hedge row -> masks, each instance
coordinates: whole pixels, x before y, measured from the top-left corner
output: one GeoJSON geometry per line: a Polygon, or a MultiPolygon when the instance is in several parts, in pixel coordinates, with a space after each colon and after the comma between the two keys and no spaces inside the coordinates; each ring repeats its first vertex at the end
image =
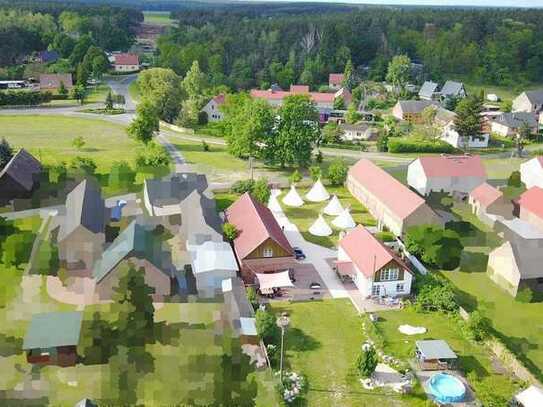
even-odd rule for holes
{"type": "Polygon", "coordinates": [[[18,90],[20,91],[10,91],[0,92],[0,106],[8,106],[37,105],[48,102],[52,100],[52,94],[49,92],[40,92],[24,91],[18,90]]]}
{"type": "Polygon", "coordinates": [[[389,138],[387,144],[389,152],[394,153],[455,153],[456,149],[452,145],[440,140],[433,141],[409,139],[405,138],[395,138],[389,138]]]}

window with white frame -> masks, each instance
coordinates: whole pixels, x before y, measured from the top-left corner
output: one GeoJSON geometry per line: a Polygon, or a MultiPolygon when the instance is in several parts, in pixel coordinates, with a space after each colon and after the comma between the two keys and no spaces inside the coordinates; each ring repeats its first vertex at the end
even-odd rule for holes
{"type": "Polygon", "coordinates": [[[380,294],[380,290],[381,286],[379,285],[373,285],[372,288],[372,296],[379,296],[380,294]]]}
{"type": "Polygon", "coordinates": [[[273,249],[268,247],[265,247],[263,251],[263,257],[273,257],[273,249]]]}
{"type": "Polygon", "coordinates": [[[389,269],[385,269],[381,271],[380,276],[380,280],[383,281],[391,281],[398,280],[399,276],[399,269],[395,268],[391,268],[389,269]]]}
{"type": "Polygon", "coordinates": [[[399,292],[404,292],[405,288],[404,289],[404,284],[402,283],[400,283],[396,285],[396,292],[401,293],[399,292]]]}

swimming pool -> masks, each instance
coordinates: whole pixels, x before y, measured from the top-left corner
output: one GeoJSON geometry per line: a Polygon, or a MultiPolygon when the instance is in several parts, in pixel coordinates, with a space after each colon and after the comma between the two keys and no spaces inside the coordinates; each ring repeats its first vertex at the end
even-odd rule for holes
{"type": "Polygon", "coordinates": [[[431,393],[437,401],[442,403],[459,402],[465,399],[466,388],[460,379],[454,376],[446,373],[438,373],[431,377],[428,382],[428,386],[431,393]]]}

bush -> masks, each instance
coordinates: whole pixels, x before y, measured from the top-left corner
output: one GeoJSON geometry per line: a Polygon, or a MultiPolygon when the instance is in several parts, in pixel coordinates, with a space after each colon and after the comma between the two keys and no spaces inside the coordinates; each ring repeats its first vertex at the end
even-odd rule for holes
{"type": "Polygon", "coordinates": [[[522,186],[521,175],[520,171],[513,171],[509,177],[507,183],[508,186],[516,187],[520,187],[522,186]]]}
{"type": "Polygon", "coordinates": [[[5,106],[12,105],[10,106],[25,105],[23,106],[37,105],[48,102],[52,100],[52,94],[49,92],[37,92],[18,90],[16,91],[0,91],[0,106],[5,106]]]}
{"type": "Polygon", "coordinates": [[[97,167],[94,161],[90,158],[77,156],[72,161],[70,167],[74,169],[82,171],[85,175],[93,175],[95,172],[97,167]]]}
{"type": "Polygon", "coordinates": [[[362,349],[356,363],[358,371],[363,378],[369,378],[373,374],[378,363],[378,357],[374,346],[370,343],[366,343],[362,345],[362,349]]]}
{"type": "Polygon", "coordinates": [[[252,305],[253,309],[257,309],[258,305],[258,300],[256,290],[254,287],[247,287],[246,290],[247,298],[251,305],[252,305]]]}
{"type": "Polygon", "coordinates": [[[389,138],[387,142],[388,152],[393,153],[453,153],[457,150],[452,146],[444,141],[438,140],[434,141],[417,139],[404,138],[400,138],[392,137],[394,138],[389,138]]]}
{"type": "Polygon", "coordinates": [[[417,277],[415,284],[416,299],[414,304],[415,308],[418,312],[438,312],[451,313],[457,311],[459,307],[456,301],[453,286],[447,281],[441,278],[434,277],[433,275],[429,274],[427,275],[417,277]]]}
{"type": "Polygon", "coordinates": [[[481,315],[480,311],[475,311],[470,314],[470,317],[466,323],[466,326],[468,337],[476,341],[481,341],[485,339],[489,336],[491,329],[491,321],[487,318],[481,315]]]}
{"type": "Polygon", "coordinates": [[[534,295],[533,291],[528,287],[525,287],[517,292],[517,294],[515,300],[522,303],[530,303],[533,301],[534,295]]]}
{"type": "Polygon", "coordinates": [[[136,158],[136,165],[138,168],[149,167],[158,167],[165,166],[169,165],[170,161],[170,157],[168,153],[164,147],[154,142],[149,142],[138,154],[136,158]]]}
{"type": "Polygon", "coordinates": [[[276,324],[276,320],[275,316],[271,313],[264,310],[258,309],[255,316],[256,320],[256,326],[258,334],[261,338],[266,339],[270,339],[276,336],[278,329],[279,329],[276,324]]]}
{"type": "Polygon", "coordinates": [[[62,182],[66,179],[67,171],[65,162],[60,164],[54,165],[48,168],[48,178],[50,183],[52,183],[56,184],[62,182]]]}
{"type": "Polygon", "coordinates": [[[375,237],[378,239],[384,242],[392,242],[396,240],[394,234],[391,232],[386,231],[382,231],[377,233],[376,232],[375,237]]]}
{"type": "Polygon", "coordinates": [[[225,223],[222,227],[224,236],[225,236],[227,240],[232,241],[237,238],[238,232],[238,231],[234,224],[229,223],[225,223]]]}
{"type": "Polygon", "coordinates": [[[198,124],[201,125],[206,125],[208,122],[208,114],[205,112],[204,111],[200,111],[198,114],[198,124]]]}
{"type": "Polygon", "coordinates": [[[332,185],[341,185],[345,183],[347,177],[348,169],[345,163],[342,159],[335,159],[328,168],[327,177],[332,185]]]}
{"type": "Polygon", "coordinates": [[[118,188],[123,187],[127,187],[133,184],[136,176],[135,172],[126,161],[114,162],[109,173],[108,181],[108,185],[112,187],[118,188]]]}
{"type": "Polygon", "coordinates": [[[202,148],[204,152],[208,152],[210,151],[210,147],[208,143],[204,140],[202,140],[202,148]]]}
{"type": "Polygon", "coordinates": [[[237,181],[232,185],[231,190],[234,193],[238,194],[242,194],[248,192],[252,192],[254,185],[255,181],[251,179],[247,180],[241,180],[237,181]]]}
{"type": "Polygon", "coordinates": [[[252,194],[254,198],[264,205],[267,205],[271,194],[271,191],[269,187],[267,178],[261,178],[255,182],[252,190],[252,194]]]}
{"type": "Polygon", "coordinates": [[[455,231],[448,229],[443,229],[437,226],[431,225],[420,225],[408,229],[405,238],[405,242],[406,248],[409,252],[417,257],[428,266],[448,270],[452,270],[459,266],[460,261],[460,257],[463,250],[463,246],[458,235],[455,231]]]}
{"type": "Polygon", "coordinates": [[[33,233],[26,231],[22,231],[11,235],[6,238],[2,244],[2,261],[7,267],[13,266],[18,267],[23,263],[27,262],[35,236],[33,233]]]}
{"type": "Polygon", "coordinates": [[[318,166],[313,166],[309,168],[310,174],[311,177],[313,181],[317,181],[320,177],[321,179],[322,173],[321,168],[318,166]]]}

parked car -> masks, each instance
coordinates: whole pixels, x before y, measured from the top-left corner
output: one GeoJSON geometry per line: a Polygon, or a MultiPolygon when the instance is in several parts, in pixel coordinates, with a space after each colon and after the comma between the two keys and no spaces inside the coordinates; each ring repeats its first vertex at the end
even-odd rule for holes
{"type": "Polygon", "coordinates": [[[293,249],[296,260],[305,260],[306,258],[306,256],[300,248],[296,247],[293,248],[293,249]]]}

